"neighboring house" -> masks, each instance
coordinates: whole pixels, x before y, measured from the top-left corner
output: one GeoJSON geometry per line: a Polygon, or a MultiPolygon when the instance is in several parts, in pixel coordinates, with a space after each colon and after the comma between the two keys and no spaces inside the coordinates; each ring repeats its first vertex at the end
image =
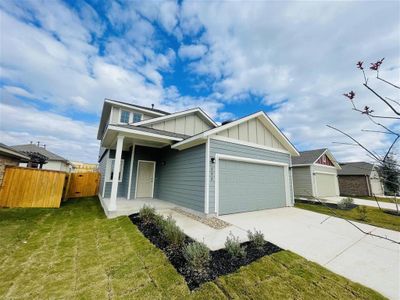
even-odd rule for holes
{"type": "Polygon", "coordinates": [[[106,99],[104,103],[97,137],[101,142],[99,161],[99,169],[102,175],[100,186],[99,195],[106,210],[115,211],[118,205],[118,199],[155,198],[171,202],[198,212],[217,215],[288,206],[292,206],[294,202],[290,169],[291,157],[299,154],[295,148],[264,112],[258,112],[232,122],[219,126],[199,107],[171,114],[159,110],[106,99]]]}
{"type": "Polygon", "coordinates": [[[342,169],[338,172],[339,178],[339,183],[340,191],[341,195],[352,196],[361,196],[384,195],[384,189],[382,181],[380,177],[376,166],[370,163],[364,162],[350,162],[348,163],[341,163],[340,165],[342,169]]]}
{"type": "Polygon", "coordinates": [[[39,168],[50,170],[63,171],[68,172],[70,169],[70,163],[64,158],[48,150],[43,145],[42,147],[32,143],[29,144],[12,146],[12,148],[18,151],[23,153],[28,156],[38,158],[36,157],[41,157],[46,161],[42,164],[40,164],[32,161],[32,159],[30,163],[20,163],[20,166],[26,167],[39,168]]]}
{"type": "Polygon", "coordinates": [[[75,161],[70,161],[72,167],[72,171],[75,172],[93,172],[98,171],[98,164],[92,163],[87,163],[75,161]]]}
{"type": "Polygon", "coordinates": [[[300,156],[292,158],[292,167],[294,191],[296,196],[321,197],[339,196],[339,187],[337,173],[340,167],[330,151],[327,149],[319,149],[300,152],[300,156]]]}
{"type": "Polygon", "coordinates": [[[29,157],[2,143],[0,143],[0,187],[2,184],[6,165],[7,166],[17,166],[22,162],[27,162],[31,159],[29,157]]]}

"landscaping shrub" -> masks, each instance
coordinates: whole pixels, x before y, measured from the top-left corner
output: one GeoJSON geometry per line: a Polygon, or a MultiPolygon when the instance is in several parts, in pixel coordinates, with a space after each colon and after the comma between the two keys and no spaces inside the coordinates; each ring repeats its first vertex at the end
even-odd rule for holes
{"type": "Polygon", "coordinates": [[[168,241],[170,248],[176,249],[182,246],[183,246],[185,239],[185,235],[182,231],[176,224],[175,219],[174,221],[170,215],[166,220],[161,221],[161,227],[162,233],[167,241],[168,241]]]}
{"type": "Polygon", "coordinates": [[[247,231],[249,241],[253,243],[255,247],[259,249],[263,247],[266,242],[264,238],[264,234],[260,231],[254,230],[254,234],[252,231],[248,230],[248,233],[247,231]]]}
{"type": "Polygon", "coordinates": [[[367,211],[365,206],[358,206],[357,210],[359,215],[359,219],[363,221],[365,221],[367,218],[367,211]]]}
{"type": "Polygon", "coordinates": [[[155,220],[157,215],[156,216],[155,208],[147,205],[144,205],[139,211],[139,216],[143,221],[146,224],[154,223],[155,220]]]}
{"type": "Polygon", "coordinates": [[[187,245],[184,249],[183,255],[187,262],[190,270],[196,277],[202,278],[207,276],[208,271],[209,263],[211,259],[210,252],[206,245],[202,243],[194,242],[187,245]]]}
{"type": "Polygon", "coordinates": [[[353,198],[349,197],[345,197],[347,198],[342,198],[342,200],[338,202],[338,208],[342,209],[346,209],[351,207],[354,203],[354,202],[353,198]]]}
{"type": "Polygon", "coordinates": [[[226,250],[233,259],[238,259],[242,258],[246,256],[246,251],[245,249],[241,247],[240,242],[238,237],[235,237],[230,231],[230,233],[226,239],[225,244],[225,248],[226,250]]]}

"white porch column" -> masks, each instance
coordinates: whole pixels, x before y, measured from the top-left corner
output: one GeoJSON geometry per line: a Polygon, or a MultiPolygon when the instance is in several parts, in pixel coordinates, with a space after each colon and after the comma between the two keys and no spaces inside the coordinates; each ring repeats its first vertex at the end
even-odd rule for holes
{"type": "Polygon", "coordinates": [[[124,136],[122,135],[118,135],[117,138],[116,150],[115,157],[112,183],[111,194],[109,207],[109,211],[115,211],[117,208],[117,194],[120,169],[121,160],[123,144],[124,136]]]}
{"type": "Polygon", "coordinates": [[[131,157],[130,166],[129,181],[128,186],[127,199],[130,200],[131,190],[131,183],[132,179],[133,165],[134,161],[135,147],[137,145],[133,144],[132,147],[131,157]]]}

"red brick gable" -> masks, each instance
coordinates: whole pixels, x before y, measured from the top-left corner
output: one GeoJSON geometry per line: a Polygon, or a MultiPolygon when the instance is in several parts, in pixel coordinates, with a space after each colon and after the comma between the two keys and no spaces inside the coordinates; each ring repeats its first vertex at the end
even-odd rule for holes
{"type": "Polygon", "coordinates": [[[326,154],[322,155],[316,162],[318,164],[330,166],[334,166],[334,165],[331,160],[330,160],[326,154]]]}

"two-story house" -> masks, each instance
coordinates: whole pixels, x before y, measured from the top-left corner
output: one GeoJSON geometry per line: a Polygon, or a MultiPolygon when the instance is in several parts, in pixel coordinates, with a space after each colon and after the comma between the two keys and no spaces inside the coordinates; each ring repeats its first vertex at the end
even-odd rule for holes
{"type": "Polygon", "coordinates": [[[101,142],[99,161],[99,169],[102,175],[99,192],[99,196],[106,213],[116,211],[121,201],[148,200],[150,205],[152,199],[157,199],[172,203],[196,212],[208,215],[217,215],[289,206],[293,205],[294,201],[291,171],[291,156],[299,156],[298,151],[265,113],[261,111],[220,126],[199,107],[174,113],[169,113],[157,109],[106,99],[104,103],[97,137],[101,142]]]}

